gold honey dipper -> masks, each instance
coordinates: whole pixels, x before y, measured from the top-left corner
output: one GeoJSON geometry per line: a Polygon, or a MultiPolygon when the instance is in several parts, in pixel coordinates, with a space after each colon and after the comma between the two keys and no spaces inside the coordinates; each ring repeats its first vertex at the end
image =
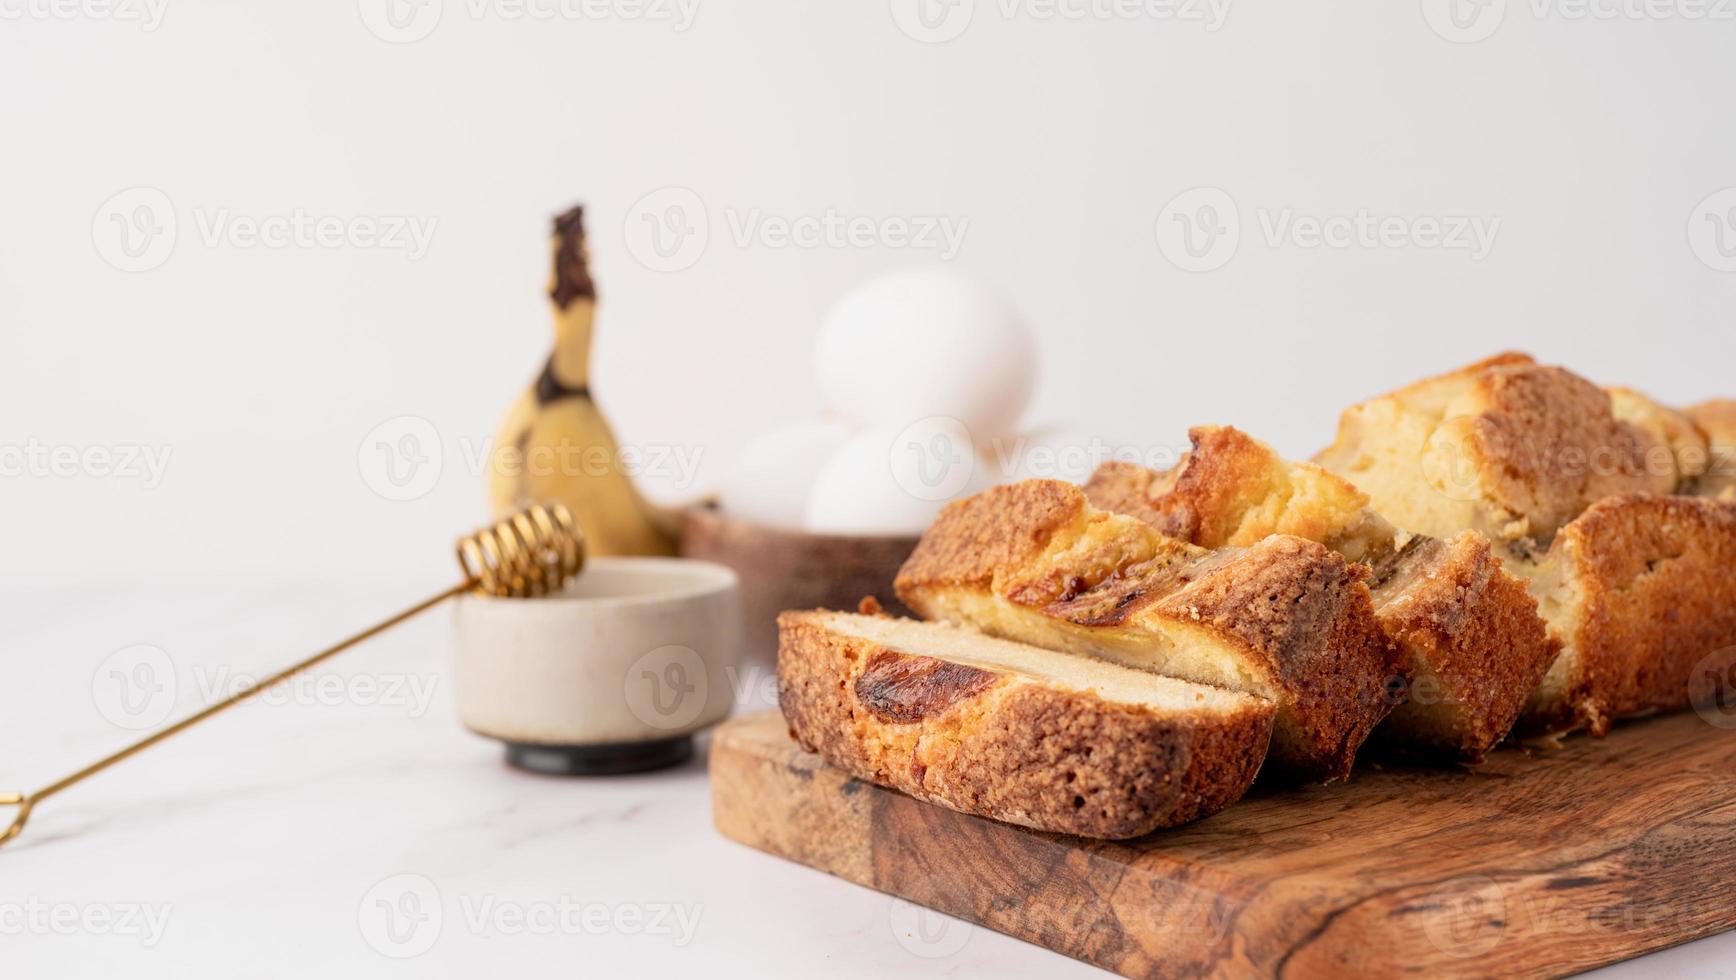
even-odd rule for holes
{"type": "Polygon", "coordinates": [[[223,711],[258,691],[266,689],[467,590],[498,597],[532,598],[558,590],[580,572],[585,560],[584,536],[566,507],[559,504],[534,505],[457,541],[456,553],[465,580],[374,625],[269,676],[245,685],[228,696],[32,793],[0,793],[0,805],[16,805],[17,812],[9,827],[0,833],[0,847],[21,834],[36,804],[223,711]]]}

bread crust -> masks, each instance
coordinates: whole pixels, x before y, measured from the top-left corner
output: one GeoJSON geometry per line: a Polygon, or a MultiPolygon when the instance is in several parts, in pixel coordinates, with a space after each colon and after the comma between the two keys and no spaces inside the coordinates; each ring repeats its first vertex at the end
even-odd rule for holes
{"type": "Polygon", "coordinates": [[[1368,497],[1349,482],[1312,463],[1288,463],[1264,443],[1231,426],[1200,426],[1190,429],[1191,451],[1167,474],[1117,460],[1101,464],[1083,487],[1089,501],[1098,508],[1142,519],[1166,535],[1208,548],[1249,546],[1272,534],[1289,534],[1324,544],[1354,561],[1372,562],[1391,552],[1398,530],[1370,509],[1368,497]]]}
{"type": "Polygon", "coordinates": [[[989,671],[883,645],[830,627],[825,612],[788,612],[779,617],[779,702],[795,740],[849,774],[955,810],[1041,830],[1104,839],[1128,839],[1206,816],[1241,798],[1258,770],[1272,729],[1272,706],[1248,697],[1231,710],[1182,714],[1111,701],[1016,674],[989,671]]]}
{"type": "Polygon", "coordinates": [[[1341,417],[1336,441],[1315,460],[1369,493],[1378,512],[1409,530],[1444,538],[1472,528],[1498,541],[1548,537],[1598,499],[1625,493],[1673,493],[1682,468],[1666,439],[1650,428],[1618,417],[1611,394],[1563,368],[1539,365],[1523,354],[1504,354],[1349,408],[1341,417]]]}
{"type": "Polygon", "coordinates": [[[1712,400],[1689,408],[1685,413],[1705,437],[1708,448],[1708,464],[1694,488],[1696,495],[1711,497],[1725,496],[1736,501],[1736,400],[1712,400]]]}
{"type": "Polygon", "coordinates": [[[1668,456],[1653,449],[1655,459],[1648,460],[1648,465],[1661,470],[1670,462],[1674,463],[1673,486],[1665,488],[1659,492],[1672,492],[1705,474],[1710,461],[1707,436],[1687,413],[1664,405],[1635,389],[1623,387],[1607,388],[1616,417],[1648,432],[1655,446],[1667,447],[1668,456]]]}
{"type": "Polygon", "coordinates": [[[1381,631],[1402,656],[1411,682],[1408,694],[1372,737],[1384,747],[1475,763],[1506,736],[1540,678],[1558,653],[1523,582],[1507,572],[1485,538],[1467,532],[1448,541],[1405,535],[1368,507],[1368,498],[1348,482],[1311,464],[1286,462],[1266,444],[1231,427],[1200,427],[1190,431],[1194,449],[1168,477],[1128,464],[1104,464],[1085,486],[1094,505],[1145,519],[1188,515],[1160,526],[1185,533],[1192,544],[1213,548],[1285,531],[1314,540],[1372,565],[1372,597],[1381,631]]]}
{"type": "Polygon", "coordinates": [[[1485,537],[1467,531],[1450,541],[1418,536],[1382,570],[1374,592],[1377,615],[1386,636],[1404,652],[1411,679],[1408,695],[1374,735],[1376,741],[1390,740],[1407,749],[1453,757],[1475,765],[1510,733],[1532,692],[1559,653],[1561,644],[1551,637],[1525,584],[1506,570],[1485,537]]]}
{"type": "Polygon", "coordinates": [[[1022,642],[1085,652],[1207,683],[1236,683],[1176,664],[1142,665],[1140,654],[1179,637],[1227,652],[1245,676],[1241,689],[1274,697],[1279,703],[1270,770],[1290,778],[1330,780],[1348,775],[1359,745],[1392,707],[1403,678],[1395,653],[1380,632],[1367,584],[1368,570],[1315,543],[1288,536],[1270,537],[1246,549],[1206,551],[1166,537],[1140,520],[1096,510],[1077,487],[1055,481],[1028,481],[999,487],[945,508],[895,580],[902,601],[925,618],[956,621],[1022,642]]]}
{"type": "Polygon", "coordinates": [[[1522,724],[1526,731],[1560,732],[1583,728],[1601,736],[1614,719],[1685,708],[1695,664],[1736,644],[1736,504],[1682,496],[1632,495],[1602,500],[1561,531],[1534,575],[1564,653],[1528,705],[1522,724]]]}

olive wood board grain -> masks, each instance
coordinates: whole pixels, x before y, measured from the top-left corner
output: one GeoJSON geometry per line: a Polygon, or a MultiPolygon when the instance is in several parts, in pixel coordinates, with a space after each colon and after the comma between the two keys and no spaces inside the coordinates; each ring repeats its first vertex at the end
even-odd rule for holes
{"type": "Polygon", "coordinates": [[[956,812],[851,778],[796,746],[776,711],[728,721],[712,739],[710,765],[715,825],[733,840],[1132,977],[1558,976],[1736,928],[1736,734],[1689,713],[1622,724],[1605,738],[1573,737],[1555,749],[1503,747],[1475,770],[1364,763],[1346,784],[1254,791],[1235,806],[1209,819],[1130,842],[1100,842],[1038,832],[956,812]]]}

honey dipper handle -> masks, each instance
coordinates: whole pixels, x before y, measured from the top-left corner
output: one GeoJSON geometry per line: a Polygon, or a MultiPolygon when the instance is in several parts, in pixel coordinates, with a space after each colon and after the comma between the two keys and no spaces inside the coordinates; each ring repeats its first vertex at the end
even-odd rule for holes
{"type": "Polygon", "coordinates": [[[459,540],[457,556],[465,581],[428,598],[379,623],[267,677],[241,687],[231,695],[137,741],[33,793],[0,793],[0,806],[16,806],[13,820],[0,834],[0,847],[19,835],[39,802],[104,770],[272,686],[461,593],[474,590],[482,594],[514,598],[538,597],[559,591],[582,569],[585,559],[585,536],[568,510],[560,504],[534,505],[459,540]]]}
{"type": "Polygon", "coordinates": [[[436,594],[370,627],[269,676],[244,685],[229,696],[208,706],[30,794],[0,794],[0,805],[16,805],[18,809],[10,826],[0,833],[0,846],[16,837],[23,829],[33,807],[45,799],[98,773],[236,704],[259,691],[270,687],[459,594],[474,588],[478,582],[471,579],[436,594]]]}

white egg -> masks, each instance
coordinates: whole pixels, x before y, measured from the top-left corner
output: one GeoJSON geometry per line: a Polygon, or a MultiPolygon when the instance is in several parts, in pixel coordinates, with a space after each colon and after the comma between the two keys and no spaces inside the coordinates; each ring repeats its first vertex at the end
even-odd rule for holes
{"type": "Polygon", "coordinates": [[[845,423],[829,420],[811,420],[784,426],[755,438],[737,456],[721,484],[719,498],[721,512],[731,518],[778,528],[799,529],[803,526],[808,501],[820,471],[839,448],[849,439],[852,431],[845,423]]]}
{"type": "Polygon", "coordinates": [[[978,449],[994,483],[1005,483],[1031,479],[1052,479],[1081,484],[1104,462],[1130,451],[1128,444],[1106,437],[1096,429],[1071,423],[1050,423],[1035,427],[1018,435],[999,437],[978,445],[978,449]]]}
{"type": "Polygon", "coordinates": [[[871,429],[852,438],[837,450],[819,474],[808,504],[806,526],[810,532],[855,535],[916,535],[927,529],[946,502],[980,491],[987,485],[987,470],[980,462],[964,427],[951,419],[929,419],[907,427],[871,429]]]}
{"type": "Polygon", "coordinates": [[[930,416],[957,419],[980,439],[1011,432],[1030,401],[1036,377],[1036,347],[1029,329],[1006,302],[978,281],[953,271],[936,268],[898,273],[870,281],[847,294],[825,317],[816,340],[815,374],[827,406],[864,426],[900,427],[930,416]]]}

